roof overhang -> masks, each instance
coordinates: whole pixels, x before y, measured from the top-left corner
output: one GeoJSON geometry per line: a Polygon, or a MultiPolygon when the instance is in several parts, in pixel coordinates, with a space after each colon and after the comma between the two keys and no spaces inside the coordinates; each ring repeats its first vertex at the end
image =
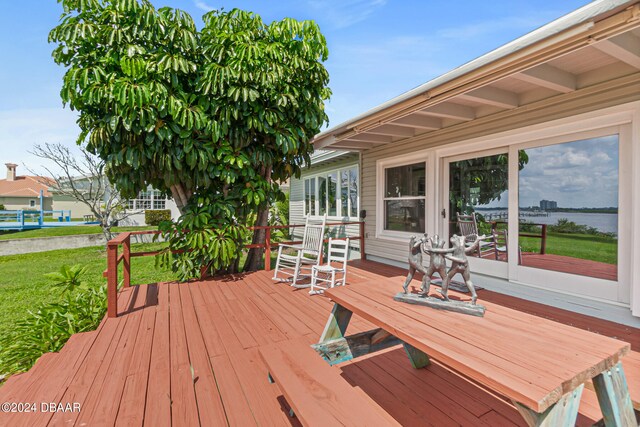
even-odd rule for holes
{"type": "Polygon", "coordinates": [[[318,135],[312,141],[316,149],[328,149],[361,151],[419,136],[508,110],[522,108],[531,103],[565,93],[569,93],[604,81],[640,72],[640,0],[600,0],[587,5],[497,49],[318,135]]]}

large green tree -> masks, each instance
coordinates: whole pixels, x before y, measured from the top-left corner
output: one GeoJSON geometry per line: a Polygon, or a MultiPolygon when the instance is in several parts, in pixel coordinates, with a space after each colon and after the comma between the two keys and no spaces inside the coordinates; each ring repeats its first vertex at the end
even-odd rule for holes
{"type": "MultiPolygon", "coordinates": [[[[204,26],[199,31],[188,13],[172,8],[155,9],[148,0],[58,0],[64,9],[60,24],[50,32],[50,41],[58,44],[53,53],[54,60],[67,68],[61,92],[62,101],[80,113],[78,123],[82,132],[77,142],[106,161],[106,174],[124,196],[132,196],[149,185],[172,194],[182,214],[180,222],[165,229],[174,249],[181,251],[173,260],[173,267],[186,278],[196,276],[199,265],[225,269],[237,259],[244,226],[253,217],[258,225],[266,224],[268,206],[282,196],[277,183],[299,173],[312,151],[310,140],[327,120],[323,102],[329,97],[328,74],[323,64],[328,54],[325,40],[315,22],[287,19],[265,24],[258,15],[236,9],[229,11],[213,11],[203,16],[204,26]]],[[[250,256],[249,267],[255,267],[257,257],[250,256]]],[[[264,238],[257,234],[254,241],[264,238]]]]}

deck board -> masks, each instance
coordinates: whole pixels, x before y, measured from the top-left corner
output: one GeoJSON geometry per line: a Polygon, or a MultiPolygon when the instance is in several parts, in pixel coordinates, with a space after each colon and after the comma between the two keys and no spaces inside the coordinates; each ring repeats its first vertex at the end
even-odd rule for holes
{"type": "MultiPolygon", "coordinates": [[[[151,426],[230,425],[234,426],[269,425],[286,426],[299,425],[298,419],[288,417],[289,406],[277,387],[267,381],[267,369],[258,352],[259,346],[293,340],[318,341],[333,303],[323,295],[310,296],[307,289],[298,289],[273,281],[268,271],[182,284],[155,284],[122,291],[119,296],[120,318],[104,320],[96,331],[74,336],[60,353],[48,355],[30,371],[0,387],[0,395],[17,402],[26,400],[82,403],[82,413],[49,413],[31,417],[14,414],[0,417],[0,425],[94,425],[151,426]],[[55,368],[65,363],[64,371],[55,368]]],[[[401,347],[392,348],[336,367],[347,381],[358,387],[400,423],[407,425],[523,425],[520,415],[505,398],[492,392],[434,361],[428,369],[416,370],[411,367],[401,347]]],[[[478,293],[487,304],[497,304],[630,342],[634,351],[640,350],[640,330],[484,290],[478,293]]],[[[371,262],[357,261],[350,264],[348,283],[397,280],[400,287],[406,270],[371,262]]],[[[593,423],[598,412],[592,396],[583,403],[578,425],[593,423]]],[[[372,324],[355,315],[347,333],[355,333],[374,328],[372,324]]],[[[505,334],[511,319],[504,318],[505,334]]],[[[553,332],[566,335],[562,326],[553,332]]],[[[550,348],[550,364],[554,356],[550,348]]]]}

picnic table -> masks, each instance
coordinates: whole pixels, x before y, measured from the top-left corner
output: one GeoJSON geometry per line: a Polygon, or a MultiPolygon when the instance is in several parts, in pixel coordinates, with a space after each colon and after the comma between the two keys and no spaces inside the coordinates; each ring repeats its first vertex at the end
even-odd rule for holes
{"type": "MultiPolygon", "coordinates": [[[[319,342],[313,347],[331,364],[338,363],[401,341],[414,368],[427,367],[432,358],[467,377],[510,399],[530,426],[574,426],[580,401],[585,382],[592,380],[604,418],[606,426],[633,426],[637,424],[620,358],[630,350],[630,344],[484,301],[478,301],[488,309],[482,318],[394,301],[393,296],[403,285],[395,280],[363,282],[344,287],[328,289],[325,293],[335,304],[319,342]],[[381,328],[347,337],[346,332],[351,317],[354,313],[381,328]]],[[[449,295],[463,299],[470,298],[454,292],[449,295]]]]}

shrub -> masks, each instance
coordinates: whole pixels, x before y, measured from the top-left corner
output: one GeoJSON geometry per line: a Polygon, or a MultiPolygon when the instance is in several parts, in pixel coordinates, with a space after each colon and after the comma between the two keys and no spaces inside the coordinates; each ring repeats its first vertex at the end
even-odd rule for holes
{"type": "Polygon", "coordinates": [[[5,210],[5,206],[2,204],[0,204],[0,211],[3,210],[5,210]]]}
{"type": "Polygon", "coordinates": [[[161,222],[166,221],[171,221],[171,211],[167,209],[163,210],[145,210],[145,221],[147,225],[154,226],[158,226],[161,222]]]}
{"type": "Polygon", "coordinates": [[[66,266],[58,273],[46,275],[55,279],[58,286],[62,286],[64,296],[62,301],[58,303],[42,304],[24,318],[18,321],[10,332],[0,338],[0,374],[9,374],[26,371],[32,366],[42,354],[49,352],[56,352],[60,350],[72,334],[93,330],[99,325],[106,311],[106,286],[101,286],[96,288],[86,287],[81,279],[87,270],[79,266],[70,267],[66,266]]]}

